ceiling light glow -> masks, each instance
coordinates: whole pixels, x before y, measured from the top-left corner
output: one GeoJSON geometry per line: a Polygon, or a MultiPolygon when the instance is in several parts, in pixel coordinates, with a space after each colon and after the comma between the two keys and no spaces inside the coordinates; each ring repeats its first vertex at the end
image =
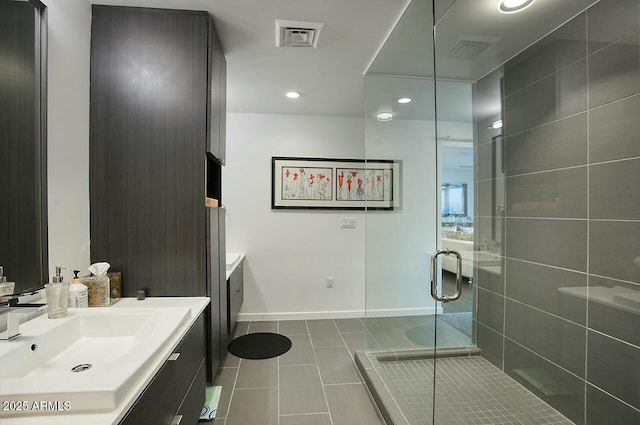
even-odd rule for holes
{"type": "Polygon", "coordinates": [[[291,91],[286,93],[286,96],[291,99],[296,99],[300,97],[300,93],[299,92],[291,91]]]}
{"type": "Polygon", "coordinates": [[[527,8],[533,4],[534,0],[498,0],[498,7],[499,11],[506,14],[519,12],[527,8]]]}
{"type": "Polygon", "coordinates": [[[490,129],[494,129],[494,130],[502,128],[503,124],[502,120],[498,120],[494,122],[487,128],[490,129]]]}
{"type": "Polygon", "coordinates": [[[393,116],[392,113],[388,112],[384,112],[377,114],[377,120],[382,122],[391,121],[393,116]]]}
{"type": "Polygon", "coordinates": [[[413,100],[410,98],[405,97],[403,98],[398,99],[398,103],[405,104],[410,102],[413,100]]]}

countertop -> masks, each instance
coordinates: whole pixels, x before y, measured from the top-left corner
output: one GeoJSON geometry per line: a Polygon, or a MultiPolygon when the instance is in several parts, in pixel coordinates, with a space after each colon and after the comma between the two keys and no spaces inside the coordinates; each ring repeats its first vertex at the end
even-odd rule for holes
{"type": "Polygon", "coordinates": [[[245,257],[245,253],[227,253],[226,276],[227,281],[236,269],[243,261],[245,257]]]}
{"type": "MultiPolygon", "coordinates": [[[[160,353],[148,361],[145,372],[117,408],[111,411],[103,413],[81,414],[58,414],[46,416],[5,417],[1,419],[2,425],[32,425],[36,423],[40,425],[114,425],[119,423],[141,394],[194,323],[209,303],[209,297],[170,297],[154,298],[150,297],[140,301],[134,298],[124,298],[112,306],[103,308],[117,309],[136,308],[148,308],[181,307],[190,308],[191,316],[168,341],[160,353]]],[[[17,339],[14,343],[20,343],[17,339]]]]}

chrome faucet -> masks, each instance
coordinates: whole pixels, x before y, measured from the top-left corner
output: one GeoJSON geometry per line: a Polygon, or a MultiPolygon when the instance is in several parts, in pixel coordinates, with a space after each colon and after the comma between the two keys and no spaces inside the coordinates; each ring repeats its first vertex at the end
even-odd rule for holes
{"type": "Polygon", "coordinates": [[[13,341],[21,335],[19,328],[20,324],[20,314],[35,312],[40,312],[44,313],[46,309],[46,304],[18,304],[10,306],[0,306],[0,315],[6,315],[6,332],[0,332],[0,342],[13,341]]]}

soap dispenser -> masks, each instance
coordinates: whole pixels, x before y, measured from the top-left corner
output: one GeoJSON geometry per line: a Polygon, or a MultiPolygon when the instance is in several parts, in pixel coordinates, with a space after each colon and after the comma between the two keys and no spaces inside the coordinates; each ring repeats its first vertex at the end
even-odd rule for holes
{"type": "Polygon", "coordinates": [[[15,282],[7,282],[7,280],[4,274],[3,270],[3,266],[0,266],[0,296],[13,294],[15,286],[15,282]]]}
{"type": "Polygon", "coordinates": [[[69,308],[84,308],[88,307],[88,289],[86,285],[82,284],[80,279],[78,276],[79,270],[74,270],[74,278],[72,279],[72,283],[69,288],[68,305],[69,308]]]}

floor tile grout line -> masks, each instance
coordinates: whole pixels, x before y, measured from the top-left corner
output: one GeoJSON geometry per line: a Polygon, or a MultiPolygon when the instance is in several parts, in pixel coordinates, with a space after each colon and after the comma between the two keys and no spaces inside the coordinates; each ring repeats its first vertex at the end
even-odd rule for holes
{"type": "Polygon", "coordinates": [[[279,415],[285,417],[292,416],[311,416],[326,415],[330,415],[330,413],[328,412],[314,412],[310,413],[304,413],[284,414],[279,415]]]}
{"type": "Polygon", "coordinates": [[[296,363],[292,364],[282,364],[281,367],[286,367],[303,366],[312,366],[316,364],[314,363],[296,363]]]}
{"type": "Polygon", "coordinates": [[[316,364],[316,369],[318,373],[326,405],[329,412],[329,417],[331,425],[334,425],[333,416],[331,412],[331,408],[329,404],[328,399],[325,388],[323,379],[320,370],[316,352],[315,353],[315,348],[313,343],[313,339],[311,337],[311,333],[309,328],[309,324],[307,320],[305,320],[305,325],[307,328],[307,332],[309,333],[309,337],[313,354],[316,364]]]}
{"type": "Polygon", "coordinates": [[[338,386],[349,385],[362,385],[365,383],[361,382],[345,382],[343,383],[325,384],[323,385],[326,387],[338,386]]]}
{"type": "MultiPolygon", "coordinates": [[[[234,381],[231,392],[228,406],[227,407],[227,411],[225,417],[225,424],[230,415],[232,403],[233,401],[233,397],[235,393],[237,381],[238,379],[240,367],[242,363],[242,358],[239,358],[238,366],[235,374],[234,381]]],[[[249,328],[250,325],[247,328],[247,333],[249,328]]]]}
{"type": "Polygon", "coordinates": [[[271,389],[275,389],[280,388],[277,386],[262,386],[258,387],[236,387],[235,390],[239,391],[248,390],[252,390],[271,389]]]}
{"type": "MultiPolygon", "coordinates": [[[[381,423],[385,423],[383,416],[380,410],[374,400],[373,396],[370,391],[362,374],[355,361],[355,356],[352,355],[347,344],[339,330],[334,319],[334,324],[347,350],[348,355],[351,359],[352,364],[356,371],[362,382],[358,383],[350,383],[346,385],[361,384],[367,393],[369,401],[370,401],[375,412],[381,423]]],[[[365,324],[365,336],[367,329],[365,324]]],[[[334,385],[340,385],[339,383],[334,385]]]]}

